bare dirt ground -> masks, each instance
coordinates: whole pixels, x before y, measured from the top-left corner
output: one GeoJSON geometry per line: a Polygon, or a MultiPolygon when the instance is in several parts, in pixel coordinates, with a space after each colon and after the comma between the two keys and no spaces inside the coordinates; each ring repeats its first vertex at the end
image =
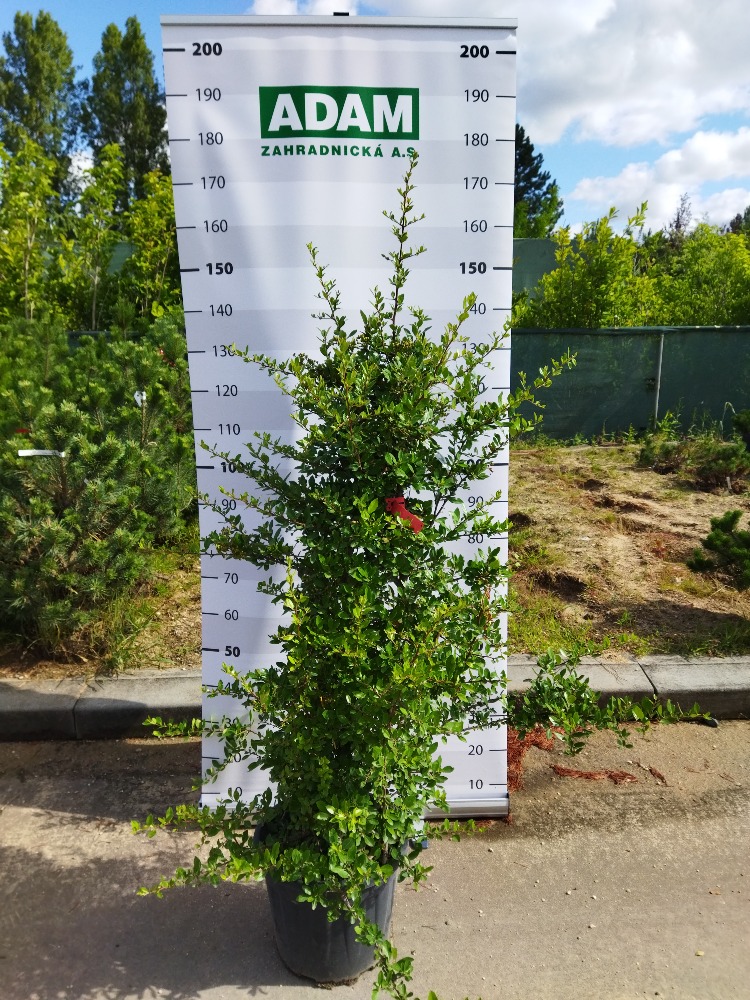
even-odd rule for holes
{"type": "MultiPolygon", "coordinates": [[[[715,655],[750,652],[750,592],[738,592],[722,575],[693,573],[684,562],[710,530],[710,520],[732,508],[750,511],[750,492],[731,493],[725,488],[705,492],[690,486],[673,474],[662,474],[637,466],[638,446],[628,445],[613,447],[551,447],[511,453],[511,558],[517,627],[511,626],[511,652],[539,653],[558,638],[546,636],[543,618],[538,635],[523,626],[524,606],[543,605],[549,622],[566,626],[569,634],[584,637],[591,651],[616,659],[628,653],[667,652],[715,655]]],[[[200,668],[200,583],[197,557],[183,557],[180,568],[155,580],[156,592],[149,600],[150,608],[123,649],[120,662],[129,668],[200,668]]],[[[87,655],[51,661],[11,643],[0,651],[0,677],[45,677],[92,675],[113,670],[111,661],[87,655]]]]}
{"type": "Polygon", "coordinates": [[[552,613],[586,630],[594,643],[609,642],[611,656],[619,651],[692,653],[710,656],[750,651],[750,592],[738,592],[722,574],[693,573],[685,562],[709,532],[711,519],[735,508],[750,512],[750,492],[730,492],[726,487],[709,491],[697,489],[674,474],[663,474],[638,466],[638,445],[611,447],[548,448],[511,453],[511,557],[515,587],[522,605],[540,596],[550,598],[552,613]]]}

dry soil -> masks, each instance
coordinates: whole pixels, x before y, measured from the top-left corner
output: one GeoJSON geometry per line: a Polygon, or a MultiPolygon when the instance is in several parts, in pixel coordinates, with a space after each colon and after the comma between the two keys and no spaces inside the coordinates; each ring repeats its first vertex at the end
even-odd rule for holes
{"type": "MultiPolygon", "coordinates": [[[[519,621],[523,606],[543,601],[551,618],[564,623],[590,643],[590,651],[616,659],[629,653],[670,652],[715,655],[750,652],[750,592],[739,592],[725,575],[693,573],[684,562],[710,530],[710,520],[730,509],[750,510],[750,493],[725,489],[699,490],[676,474],[661,474],[639,466],[637,445],[608,447],[548,447],[511,453],[511,562],[519,621]]],[[[156,580],[149,611],[121,651],[120,661],[129,667],[198,669],[200,665],[200,583],[197,557],[185,557],[181,568],[156,580]]],[[[112,671],[111,661],[80,653],[55,660],[40,657],[32,650],[10,643],[0,653],[0,677],[36,677],[93,674],[112,671]]],[[[518,637],[523,629],[511,629],[511,652],[539,653],[518,637]]]]}

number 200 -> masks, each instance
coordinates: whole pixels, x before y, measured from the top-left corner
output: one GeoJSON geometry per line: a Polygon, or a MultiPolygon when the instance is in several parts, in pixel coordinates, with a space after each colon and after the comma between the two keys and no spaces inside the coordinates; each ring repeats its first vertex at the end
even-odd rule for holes
{"type": "Polygon", "coordinates": [[[462,44],[460,48],[460,58],[488,58],[489,54],[489,46],[485,45],[474,45],[462,44]]]}
{"type": "Polygon", "coordinates": [[[193,56],[218,56],[222,54],[223,49],[221,43],[217,42],[212,43],[208,42],[193,42],[193,56]]]}

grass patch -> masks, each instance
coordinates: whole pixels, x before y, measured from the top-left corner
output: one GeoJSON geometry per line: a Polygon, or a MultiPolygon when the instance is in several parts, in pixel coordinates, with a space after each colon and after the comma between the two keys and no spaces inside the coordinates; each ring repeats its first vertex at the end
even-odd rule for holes
{"type": "Polygon", "coordinates": [[[584,607],[572,606],[542,588],[535,588],[526,581],[519,587],[512,583],[509,592],[508,653],[531,653],[535,655],[549,648],[564,649],[579,655],[599,656],[607,652],[641,657],[651,654],[668,654],[689,657],[720,657],[744,655],[750,652],[750,621],[737,620],[712,626],[703,623],[699,626],[652,633],[640,632],[629,611],[623,612],[616,622],[624,628],[601,632],[592,621],[586,620],[584,607]]]}
{"type": "Polygon", "coordinates": [[[132,651],[138,636],[153,620],[159,596],[158,589],[147,582],[131,592],[121,594],[109,602],[100,606],[88,622],[69,636],[54,653],[39,654],[34,643],[28,644],[16,635],[7,631],[0,633],[0,660],[4,663],[17,663],[22,673],[26,671],[32,672],[40,663],[67,665],[63,673],[81,673],[105,676],[134,665],[132,651]]]}
{"type": "Polygon", "coordinates": [[[121,595],[103,608],[99,617],[89,623],[71,638],[80,651],[79,656],[84,664],[90,659],[96,659],[96,674],[101,675],[110,675],[134,665],[133,651],[138,637],[152,621],[156,612],[159,589],[145,583],[135,594],[121,595]],[[89,652],[88,658],[83,651],[89,652]]]}
{"type": "Polygon", "coordinates": [[[512,530],[512,550],[509,554],[510,565],[513,570],[517,570],[522,567],[527,571],[533,572],[538,569],[548,569],[560,561],[546,544],[535,539],[532,528],[525,528],[517,531],[512,530]]]}
{"type": "Polygon", "coordinates": [[[104,608],[100,618],[87,627],[87,634],[79,636],[81,640],[89,643],[92,652],[98,652],[97,674],[108,674],[141,666],[161,667],[168,666],[182,658],[188,651],[167,641],[156,641],[156,635],[147,636],[149,632],[158,633],[161,618],[166,609],[178,607],[186,589],[199,593],[200,585],[196,562],[200,544],[198,526],[196,522],[186,526],[169,548],[160,547],[148,551],[148,580],[132,594],[122,596],[104,608]]]}
{"type": "Polygon", "coordinates": [[[562,648],[585,655],[597,655],[601,650],[599,644],[593,639],[591,624],[574,616],[565,614],[566,605],[557,597],[542,589],[536,589],[526,582],[521,593],[512,582],[509,591],[509,621],[508,648],[510,653],[541,652],[549,648],[562,648]]]}
{"type": "Polygon", "coordinates": [[[717,590],[716,584],[709,579],[697,577],[684,563],[667,563],[663,567],[658,577],[659,590],[665,593],[683,593],[697,597],[707,597],[717,590]]]}
{"type": "Polygon", "coordinates": [[[750,622],[737,621],[691,633],[672,635],[665,641],[657,641],[652,652],[676,654],[687,657],[722,657],[747,655],[750,651],[750,622]]]}
{"type": "Polygon", "coordinates": [[[704,491],[685,481],[680,471],[658,473],[638,463],[640,445],[630,442],[601,447],[564,446],[538,439],[513,452],[510,468],[511,522],[519,521],[510,531],[510,568],[513,574],[510,629],[510,651],[537,654],[550,647],[575,648],[592,656],[607,652],[640,656],[651,653],[697,656],[743,655],[750,652],[750,593],[733,590],[721,570],[704,576],[691,570],[682,560],[699,545],[712,518],[725,512],[728,503],[740,506],[733,497],[727,501],[727,486],[704,491]],[[583,589],[566,588],[566,581],[578,581],[583,589]]]}

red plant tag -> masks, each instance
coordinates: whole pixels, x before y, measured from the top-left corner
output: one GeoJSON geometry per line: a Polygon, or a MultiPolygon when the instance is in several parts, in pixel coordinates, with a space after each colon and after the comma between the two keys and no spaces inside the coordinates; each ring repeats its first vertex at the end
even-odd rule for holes
{"type": "Polygon", "coordinates": [[[385,500],[387,512],[395,514],[404,520],[409,521],[414,532],[419,533],[423,527],[423,521],[414,514],[406,509],[405,504],[405,498],[401,496],[399,497],[392,497],[385,500]]]}

